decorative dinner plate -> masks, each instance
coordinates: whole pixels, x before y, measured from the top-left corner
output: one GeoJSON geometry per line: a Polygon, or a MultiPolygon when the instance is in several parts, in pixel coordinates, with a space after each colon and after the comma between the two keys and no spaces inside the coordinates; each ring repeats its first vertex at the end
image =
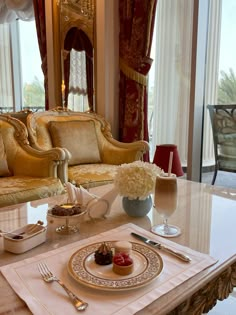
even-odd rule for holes
{"type": "MultiPolygon", "coordinates": [[[[132,242],[132,256],[134,263],[134,269],[131,275],[122,276],[114,273],[112,269],[112,264],[106,265],[99,265],[95,263],[94,254],[102,242],[98,243],[94,243],[78,250],[72,255],[68,263],[68,273],[79,283],[93,288],[110,291],[116,291],[127,290],[141,287],[147,285],[159,275],[163,268],[163,261],[159,254],[151,248],[144,245],[132,242]]],[[[115,241],[107,241],[106,243],[113,249],[115,241]]]]}

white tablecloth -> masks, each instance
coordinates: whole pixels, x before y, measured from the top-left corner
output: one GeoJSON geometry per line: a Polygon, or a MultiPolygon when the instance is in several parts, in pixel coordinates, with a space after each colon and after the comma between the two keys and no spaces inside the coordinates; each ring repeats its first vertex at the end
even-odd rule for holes
{"type": "Polygon", "coordinates": [[[166,239],[164,239],[133,224],[126,224],[119,227],[100,234],[45,253],[19,262],[1,267],[1,272],[18,295],[26,302],[32,313],[36,315],[55,314],[78,314],[64,290],[55,282],[48,284],[43,281],[38,271],[37,263],[43,261],[47,263],[52,271],[63,281],[80,297],[89,303],[89,305],[84,314],[89,315],[99,314],[106,315],[110,314],[123,315],[127,315],[134,314],[161,296],[216,262],[216,260],[208,255],[197,252],[166,239]],[[104,291],[87,287],[76,282],[68,273],[67,268],[67,264],[71,255],[80,248],[92,243],[113,240],[126,240],[139,242],[130,235],[132,231],[158,241],[174,249],[189,255],[192,259],[191,263],[186,263],[163,251],[159,251],[164,263],[163,271],[157,278],[146,286],[133,290],[117,292],[104,291]]]}

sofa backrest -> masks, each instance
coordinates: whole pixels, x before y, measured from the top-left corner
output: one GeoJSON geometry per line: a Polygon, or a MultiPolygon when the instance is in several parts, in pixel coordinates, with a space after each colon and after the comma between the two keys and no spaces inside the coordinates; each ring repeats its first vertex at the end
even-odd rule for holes
{"type": "MultiPolygon", "coordinates": [[[[50,111],[31,113],[27,118],[27,124],[30,142],[33,147],[43,150],[47,150],[57,146],[61,147],[65,147],[64,138],[66,138],[69,146],[67,150],[77,143],[84,148],[87,144],[89,150],[93,156],[94,162],[97,163],[100,158],[98,156],[106,142],[109,142],[109,139],[112,139],[110,124],[98,114],[81,112],[63,111],[58,111],[50,110],[50,111]],[[98,149],[96,153],[96,144],[98,149]],[[61,136],[62,133],[64,137],[61,136]]],[[[88,162],[86,159],[81,161],[81,163],[94,163],[92,160],[88,162]]],[[[73,164],[73,159],[71,163],[73,164]]]]}
{"type": "Polygon", "coordinates": [[[69,165],[79,164],[98,163],[99,162],[107,164],[119,164],[132,162],[135,160],[141,159],[144,153],[149,151],[149,144],[145,141],[135,141],[132,143],[126,143],[120,142],[112,137],[110,124],[101,116],[95,113],[78,112],[63,110],[51,110],[49,111],[32,113],[27,116],[27,125],[31,147],[42,150],[48,150],[56,146],[67,149],[65,151],[69,157],[69,165]],[[70,151],[70,147],[77,149],[76,153],[70,151]],[[67,137],[66,143],[68,146],[66,147],[64,142],[67,137]],[[62,127],[64,128],[60,128],[60,122],[62,127]],[[97,162],[93,160],[97,158],[97,162]],[[81,129],[79,126],[81,123],[81,129]],[[97,151],[95,148],[97,145],[97,151]],[[78,158],[80,162],[78,164],[78,158]]]}

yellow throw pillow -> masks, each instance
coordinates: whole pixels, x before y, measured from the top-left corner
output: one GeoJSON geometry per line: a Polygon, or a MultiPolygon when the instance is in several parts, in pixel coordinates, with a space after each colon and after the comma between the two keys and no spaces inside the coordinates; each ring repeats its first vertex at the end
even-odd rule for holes
{"type": "Polygon", "coordinates": [[[95,127],[93,120],[85,121],[78,121],[53,121],[49,122],[49,129],[52,141],[54,147],[59,147],[68,149],[72,156],[69,162],[69,165],[74,165],[92,163],[97,163],[101,162],[100,154],[97,139],[95,127]]]}
{"type": "Polygon", "coordinates": [[[8,167],[5,151],[4,145],[1,133],[0,135],[0,177],[9,176],[11,175],[9,170],[8,167]]]}

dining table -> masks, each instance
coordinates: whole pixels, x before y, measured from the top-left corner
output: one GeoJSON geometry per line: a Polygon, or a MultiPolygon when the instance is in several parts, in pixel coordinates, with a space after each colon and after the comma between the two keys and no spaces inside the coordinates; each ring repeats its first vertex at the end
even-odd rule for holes
{"type": "Polygon", "coordinates": [[[177,178],[177,208],[167,221],[179,228],[180,234],[174,237],[163,237],[152,232],[152,226],[162,223],[163,219],[153,206],[147,215],[139,217],[131,217],[123,210],[122,197],[115,191],[113,183],[92,188],[88,191],[99,200],[106,199],[108,207],[104,213],[94,206],[91,213],[85,209],[85,214],[76,222],[78,230],[69,232],[57,230],[63,219],[47,215],[54,205],[68,204],[68,193],[42,199],[0,208],[0,231],[13,231],[27,225],[42,221],[46,229],[46,238],[42,243],[19,254],[6,250],[3,234],[0,238],[0,314],[74,314],[78,313],[61,287],[55,283],[44,283],[38,269],[38,263],[45,262],[50,268],[71,290],[88,303],[88,307],[81,313],[88,315],[97,313],[104,315],[109,314],[124,315],[137,314],[142,315],[161,314],[201,314],[206,313],[215,306],[218,300],[226,299],[236,285],[236,227],[236,190],[227,188],[200,183],[177,178]],[[117,241],[129,241],[133,247],[135,270],[132,275],[121,277],[112,274],[111,267],[97,267],[93,260],[93,254],[104,241],[112,246],[117,241]],[[146,244],[132,236],[133,231],[172,250],[190,257],[191,262],[185,262],[168,251],[146,244]]]}

